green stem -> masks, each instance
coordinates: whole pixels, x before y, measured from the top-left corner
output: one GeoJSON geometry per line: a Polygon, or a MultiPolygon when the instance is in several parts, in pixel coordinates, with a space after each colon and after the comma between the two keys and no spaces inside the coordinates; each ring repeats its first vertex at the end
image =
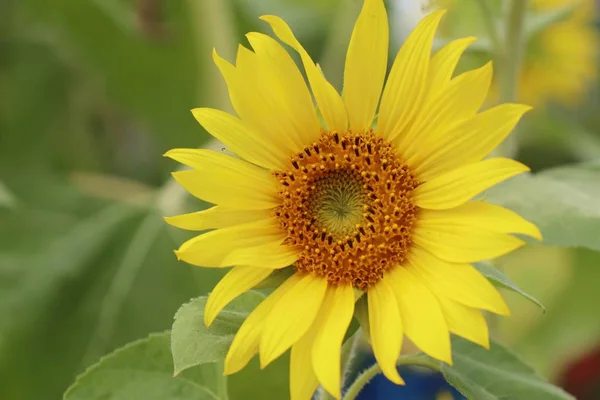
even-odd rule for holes
{"type": "Polygon", "coordinates": [[[227,376],[223,374],[224,368],[224,362],[222,361],[215,364],[216,368],[216,375],[218,380],[216,389],[217,391],[217,395],[220,400],[229,400],[228,389],[228,385],[227,376]]]}
{"type": "Polygon", "coordinates": [[[228,94],[224,81],[212,61],[212,48],[217,49],[220,55],[226,58],[230,58],[235,54],[237,33],[230,0],[187,0],[190,11],[197,49],[196,54],[200,71],[205,71],[197,77],[198,85],[198,99],[212,99],[214,103],[210,105],[222,109],[229,107],[228,94]]]}
{"type": "MultiPolygon", "coordinates": [[[[518,100],[518,88],[524,45],[524,25],[528,2],[527,0],[512,0],[509,5],[508,9],[506,25],[504,30],[505,36],[502,47],[495,50],[499,77],[499,99],[501,103],[514,102],[518,100]]],[[[518,150],[518,132],[514,131],[496,150],[494,156],[514,157],[518,150]]]]}
{"type": "Polygon", "coordinates": [[[494,11],[489,0],[479,0],[478,2],[483,18],[485,21],[489,36],[491,42],[493,47],[496,51],[502,48],[502,41],[494,11]]]}
{"type": "MultiPolygon", "coordinates": [[[[344,400],[355,400],[361,391],[374,377],[382,372],[378,363],[375,364],[363,372],[352,384],[344,396],[344,400]]],[[[440,363],[429,358],[424,357],[421,355],[413,355],[402,357],[398,360],[397,365],[415,365],[431,369],[436,371],[440,371],[440,363]]]]}
{"type": "Polygon", "coordinates": [[[510,7],[507,21],[505,46],[502,69],[500,93],[501,101],[506,102],[516,101],[518,93],[518,82],[521,70],[521,62],[524,44],[523,38],[525,17],[527,9],[527,0],[513,0],[510,7]]]}

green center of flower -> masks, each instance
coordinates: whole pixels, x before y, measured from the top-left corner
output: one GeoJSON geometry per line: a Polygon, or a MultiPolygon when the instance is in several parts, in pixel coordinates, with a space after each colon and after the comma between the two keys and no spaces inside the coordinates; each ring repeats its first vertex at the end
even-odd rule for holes
{"type": "Polygon", "coordinates": [[[363,207],[367,201],[366,193],[363,188],[363,184],[359,174],[355,172],[342,170],[340,171],[333,171],[326,175],[317,179],[314,183],[315,189],[312,195],[308,209],[311,214],[316,216],[316,225],[330,233],[336,238],[343,237],[351,234],[356,231],[357,227],[363,220],[363,207]]]}

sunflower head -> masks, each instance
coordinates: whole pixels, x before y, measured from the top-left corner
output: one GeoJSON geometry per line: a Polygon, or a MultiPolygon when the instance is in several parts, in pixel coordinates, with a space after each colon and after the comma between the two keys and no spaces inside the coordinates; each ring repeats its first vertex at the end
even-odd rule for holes
{"type": "Polygon", "coordinates": [[[411,243],[410,233],[416,220],[417,208],[410,195],[419,182],[391,145],[370,130],[359,133],[326,133],[291,159],[291,168],[287,171],[275,172],[282,186],[279,194],[283,204],[274,211],[282,226],[288,233],[285,243],[302,250],[295,264],[297,273],[322,276],[332,285],[346,284],[364,290],[378,282],[384,273],[404,261],[411,243]]]}
{"type": "Polygon", "coordinates": [[[288,268],[294,273],[251,313],[235,336],[225,361],[225,374],[239,372],[257,352],[263,367],[291,348],[290,387],[292,399],[309,399],[319,384],[336,398],[341,396],[340,348],[353,315],[356,293],[367,295],[370,337],[376,359],[387,377],[398,384],[404,383],[395,368],[405,334],[423,352],[451,364],[450,332],[487,347],[489,343],[487,326],[481,310],[507,315],[509,310],[498,292],[470,263],[500,256],[525,244],[513,233],[541,237],[536,227],[510,211],[472,198],[501,181],[528,170],[523,164],[504,158],[485,159],[518,122],[529,106],[505,104],[480,112],[492,80],[492,63],[454,77],[459,57],[474,38],[458,39],[431,55],[432,41],[443,11],[431,13],[415,29],[396,56],[386,81],[388,46],[388,22],[383,0],[365,0],[351,37],[345,65],[343,96],[330,84],[283,20],[274,16],[261,17],[272,27],[276,37],[299,54],[309,85],[284,47],[271,37],[258,33],[247,34],[252,50],[240,45],[235,66],[215,54],[214,58],[227,83],[236,116],[213,109],[193,109],[196,119],[240,158],[207,150],[175,149],[166,154],[193,169],[174,173],[174,178],[194,195],[216,205],[208,210],[166,218],[171,225],[193,230],[210,230],[184,243],[176,252],[179,259],[201,267],[233,267],[217,285],[206,303],[205,322],[209,326],[221,309],[233,299],[258,284],[278,269],[288,268]]]}

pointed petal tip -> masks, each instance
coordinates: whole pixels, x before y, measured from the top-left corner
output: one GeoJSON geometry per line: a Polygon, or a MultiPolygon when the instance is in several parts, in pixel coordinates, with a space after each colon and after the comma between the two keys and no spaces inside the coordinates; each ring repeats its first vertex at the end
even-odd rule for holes
{"type": "Polygon", "coordinates": [[[405,385],[405,381],[402,379],[400,375],[396,369],[394,369],[395,373],[390,372],[392,371],[387,372],[383,372],[386,378],[397,385],[405,385]]]}
{"type": "Polygon", "coordinates": [[[449,10],[445,9],[446,8],[435,11],[431,13],[432,17],[434,14],[437,18],[438,15],[439,17],[440,18],[445,15],[448,11],[449,10]]]}
{"type": "Polygon", "coordinates": [[[264,341],[261,341],[260,345],[259,346],[259,354],[260,368],[263,369],[267,367],[273,361],[281,355],[273,351],[273,349],[266,346],[264,341]]]}
{"type": "Polygon", "coordinates": [[[226,376],[231,375],[237,372],[237,371],[232,368],[229,361],[229,357],[227,357],[224,364],[225,364],[224,366],[223,375],[226,376]]]}
{"type": "Polygon", "coordinates": [[[267,357],[262,355],[265,354],[261,352],[259,356],[260,365],[260,369],[262,370],[264,369],[269,365],[272,360],[265,358],[267,357]]]}
{"type": "Polygon", "coordinates": [[[424,21],[431,20],[436,21],[436,26],[442,18],[447,12],[447,10],[445,9],[441,9],[431,13],[421,20],[420,24],[424,24],[424,21]]]}
{"type": "Polygon", "coordinates": [[[238,372],[245,367],[246,364],[240,364],[239,360],[236,360],[235,354],[233,353],[230,347],[224,361],[223,375],[225,376],[232,375],[238,372]]]}
{"type": "Polygon", "coordinates": [[[163,216],[162,218],[164,222],[171,226],[175,227],[179,227],[177,225],[172,222],[177,218],[173,216],[169,217],[170,216],[163,216]]]}
{"type": "Polygon", "coordinates": [[[511,316],[511,312],[509,308],[504,299],[498,291],[498,293],[500,297],[500,301],[492,308],[494,309],[489,309],[487,310],[495,314],[505,317],[509,317],[511,316]]]}
{"type": "Polygon", "coordinates": [[[173,251],[176,257],[177,261],[181,261],[182,260],[181,253],[183,253],[179,250],[175,250],[173,251]]]}
{"type": "Polygon", "coordinates": [[[274,15],[272,15],[266,14],[268,15],[263,15],[259,16],[259,19],[268,23],[271,23],[271,21],[275,21],[280,19],[280,18],[274,15]]]}
{"type": "Polygon", "coordinates": [[[174,149],[171,149],[162,154],[162,156],[168,158],[173,158],[171,157],[174,149]]]}
{"type": "Polygon", "coordinates": [[[336,400],[341,400],[342,398],[341,393],[341,389],[336,390],[338,391],[333,392],[324,388],[322,389],[325,391],[332,397],[336,400]]]}
{"type": "Polygon", "coordinates": [[[452,356],[450,353],[449,355],[440,361],[444,362],[450,366],[453,366],[453,361],[452,356]]]}
{"type": "Polygon", "coordinates": [[[490,348],[490,344],[489,337],[487,337],[487,340],[485,342],[481,343],[479,343],[481,346],[487,350],[491,349],[490,348]]]}
{"type": "Polygon", "coordinates": [[[203,321],[206,328],[210,328],[210,327],[216,318],[216,315],[212,309],[210,299],[210,295],[206,305],[204,309],[204,316],[203,321]]]}

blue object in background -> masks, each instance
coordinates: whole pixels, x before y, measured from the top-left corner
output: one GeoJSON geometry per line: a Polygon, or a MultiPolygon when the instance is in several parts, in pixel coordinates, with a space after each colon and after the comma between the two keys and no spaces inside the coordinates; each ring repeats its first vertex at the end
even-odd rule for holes
{"type": "MultiPolygon", "coordinates": [[[[357,398],[357,400],[387,400],[391,399],[412,400],[466,400],[463,396],[447,383],[441,373],[418,367],[404,366],[398,368],[400,374],[407,385],[401,386],[397,385],[388,380],[381,374],[377,376],[366,385],[357,398]]],[[[374,360],[372,360],[364,366],[363,370],[373,364],[374,360]]]]}

